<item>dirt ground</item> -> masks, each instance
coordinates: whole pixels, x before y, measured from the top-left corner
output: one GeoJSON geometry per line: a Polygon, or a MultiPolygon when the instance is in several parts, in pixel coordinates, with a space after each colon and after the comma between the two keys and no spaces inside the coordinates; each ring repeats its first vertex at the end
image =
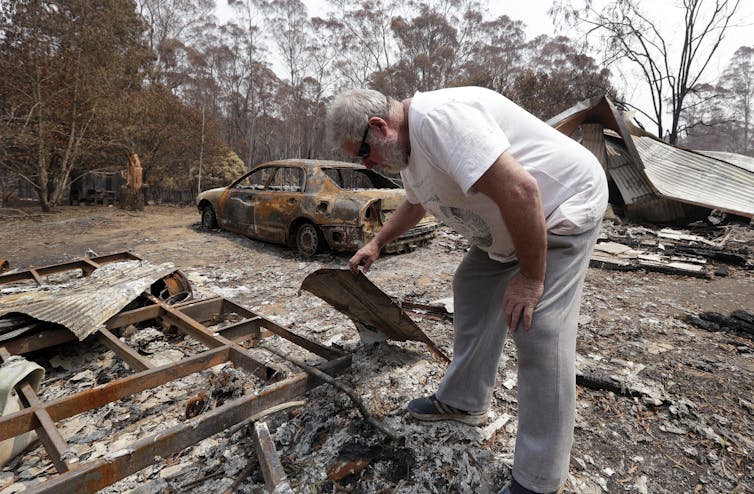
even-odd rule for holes
{"type": "MultiPolygon", "coordinates": [[[[109,206],[63,207],[58,212],[42,216],[33,210],[1,216],[0,259],[8,260],[12,270],[52,264],[86,256],[91,250],[99,255],[128,251],[154,263],[169,261],[188,275],[199,293],[217,293],[323,344],[335,344],[354,353],[354,363],[346,377],[378,415],[408,436],[406,450],[390,452],[411,456],[406,472],[387,472],[374,466],[337,484],[328,480],[324,468],[346,449],[359,450],[347,440],[328,446],[327,436],[350,430],[360,446],[372,448],[382,440],[355,424],[360,416],[324,385],[313,392],[305,411],[278,419],[274,438],[292,485],[297,492],[496,492],[509,476],[515,435],[515,348],[508,341],[493,402],[492,418],[510,415],[512,420],[487,440],[471,439],[464,425],[415,424],[403,411],[406,401],[434,390],[444,367],[416,343],[392,343],[371,348],[361,346],[351,323],[318,299],[298,289],[306,275],[322,267],[346,267],[348,256],[323,254],[306,261],[285,247],[253,241],[233,234],[202,229],[198,212],[192,207],[149,206],[144,212],[125,212],[109,206]],[[306,427],[317,423],[317,438],[306,445],[291,439],[291,429],[306,427]]],[[[728,315],[736,309],[754,313],[754,271],[732,266],[728,275],[707,280],[667,274],[589,269],[582,308],[578,354],[607,375],[619,368],[632,368],[635,380],[662,389],[663,399],[653,402],[618,391],[579,387],[576,433],[567,493],[742,493],[754,491],[754,341],[733,333],[704,331],[683,321],[683,316],[710,310],[728,315]]],[[[452,275],[466,248],[453,233],[442,229],[430,245],[408,253],[384,256],[373,267],[368,277],[390,295],[424,304],[451,296],[452,275]]],[[[452,353],[452,324],[418,317],[416,322],[448,354],[452,353]]],[[[107,492],[138,492],[138,485],[157,477],[158,471],[133,475],[107,492]]],[[[740,225],[731,235],[754,249],[752,230],[740,225]]],[[[240,492],[261,492],[261,477],[252,475],[240,492]]],[[[231,481],[226,483],[195,488],[194,492],[221,492],[231,481]]],[[[180,489],[167,477],[167,485],[177,493],[180,489]]],[[[372,450],[375,466],[381,463],[372,450]]]]}

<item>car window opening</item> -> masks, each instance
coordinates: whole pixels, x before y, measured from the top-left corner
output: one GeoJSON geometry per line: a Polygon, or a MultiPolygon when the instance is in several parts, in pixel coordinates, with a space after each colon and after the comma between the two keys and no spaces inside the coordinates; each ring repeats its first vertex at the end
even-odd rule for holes
{"type": "Polygon", "coordinates": [[[401,187],[399,183],[394,179],[389,178],[367,169],[328,168],[323,168],[323,172],[337,185],[342,189],[351,190],[376,189],[395,189],[401,187]]]}

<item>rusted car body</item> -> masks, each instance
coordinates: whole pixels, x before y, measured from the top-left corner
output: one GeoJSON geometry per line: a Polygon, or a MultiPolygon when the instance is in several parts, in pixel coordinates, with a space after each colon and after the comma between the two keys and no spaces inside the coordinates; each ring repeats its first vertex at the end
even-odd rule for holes
{"type": "MultiPolygon", "coordinates": [[[[202,192],[197,199],[203,225],[208,228],[220,227],[252,238],[296,247],[302,255],[309,257],[326,248],[336,251],[353,252],[370,240],[375,235],[405,197],[405,192],[398,183],[360,165],[342,162],[317,160],[284,160],[264,163],[226,187],[202,192]]],[[[432,216],[426,216],[418,225],[384,248],[383,252],[396,252],[413,248],[431,239],[438,225],[432,216]]]]}

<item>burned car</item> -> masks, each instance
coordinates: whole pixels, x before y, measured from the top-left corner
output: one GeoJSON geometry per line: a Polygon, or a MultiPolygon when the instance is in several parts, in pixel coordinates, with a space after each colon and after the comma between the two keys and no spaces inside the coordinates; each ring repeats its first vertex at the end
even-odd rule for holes
{"type": "MultiPolygon", "coordinates": [[[[405,197],[405,192],[397,181],[381,175],[361,165],[334,161],[310,160],[283,160],[261,164],[228,186],[202,192],[197,199],[203,225],[208,229],[221,228],[260,240],[289,245],[306,257],[328,248],[334,251],[353,252],[370,240],[375,235],[405,197]]],[[[427,215],[412,229],[385,247],[382,251],[390,253],[410,249],[433,238],[437,223],[433,217],[427,215]]]]}

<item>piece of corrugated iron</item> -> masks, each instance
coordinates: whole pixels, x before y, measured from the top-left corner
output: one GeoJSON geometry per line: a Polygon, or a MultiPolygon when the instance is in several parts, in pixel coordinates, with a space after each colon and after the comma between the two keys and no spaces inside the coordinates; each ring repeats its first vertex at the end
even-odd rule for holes
{"type": "Polygon", "coordinates": [[[749,217],[754,217],[754,173],[730,163],[679,148],[648,137],[634,137],[634,141],[645,166],[644,170],[648,177],[661,195],[683,202],[711,208],[749,217]]]}
{"type": "Polygon", "coordinates": [[[607,140],[608,172],[615,182],[626,205],[640,204],[655,199],[656,195],[642,172],[633,165],[630,155],[622,145],[611,140],[607,140]]]}
{"type": "Polygon", "coordinates": [[[740,154],[717,151],[696,150],[695,152],[717,159],[721,160],[740,167],[754,173],[754,158],[740,154]]]}
{"type": "Polygon", "coordinates": [[[167,263],[156,265],[143,261],[125,261],[106,265],[93,272],[91,276],[76,279],[70,282],[56,285],[46,285],[20,293],[16,293],[0,298],[0,316],[12,313],[22,313],[39,320],[59,324],[70,330],[81,340],[100,329],[105,327],[104,323],[138,297],[156,281],[176,271],[173,264],[167,263]]]}
{"type": "Polygon", "coordinates": [[[603,125],[599,123],[586,123],[581,126],[582,141],[580,143],[596,156],[605,171],[608,165],[608,159],[603,125]]]}

